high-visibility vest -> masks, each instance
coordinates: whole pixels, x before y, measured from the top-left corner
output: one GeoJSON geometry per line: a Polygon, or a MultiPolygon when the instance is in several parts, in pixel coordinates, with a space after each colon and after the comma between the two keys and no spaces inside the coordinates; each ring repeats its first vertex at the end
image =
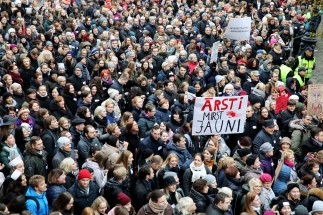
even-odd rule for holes
{"type": "Polygon", "coordinates": [[[283,64],[283,65],[280,66],[280,78],[285,85],[286,87],[286,81],[288,73],[292,71],[293,70],[289,67],[283,64]]]}
{"type": "Polygon", "coordinates": [[[296,75],[292,78],[298,79],[297,80],[300,86],[301,87],[305,85],[305,82],[300,75],[296,75]]]}
{"type": "Polygon", "coordinates": [[[304,67],[308,70],[307,71],[305,78],[309,79],[310,78],[311,78],[313,68],[314,68],[315,63],[316,59],[314,57],[313,60],[305,60],[307,59],[300,57],[302,56],[298,56],[298,67],[295,69],[294,74],[295,75],[299,74],[298,73],[298,68],[300,67],[304,67]]]}

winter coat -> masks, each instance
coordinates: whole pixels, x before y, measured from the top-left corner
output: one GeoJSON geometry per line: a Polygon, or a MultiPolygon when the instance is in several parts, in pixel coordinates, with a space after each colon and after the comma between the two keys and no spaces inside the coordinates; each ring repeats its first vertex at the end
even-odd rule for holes
{"type": "Polygon", "coordinates": [[[70,157],[74,159],[76,161],[74,150],[73,150],[70,152],[65,152],[60,149],[59,150],[54,156],[52,160],[52,165],[53,169],[55,168],[59,168],[59,166],[62,160],[66,158],[70,157]]]}
{"type": "Polygon", "coordinates": [[[315,201],[319,200],[322,201],[323,199],[323,190],[319,188],[313,188],[309,190],[308,195],[301,203],[301,205],[305,206],[308,210],[308,211],[312,211],[312,207],[315,201]]]}
{"type": "Polygon", "coordinates": [[[5,168],[1,171],[6,175],[8,175],[12,169],[12,168],[9,164],[9,162],[17,156],[20,155],[21,158],[23,158],[22,154],[17,146],[18,145],[16,145],[9,149],[15,150],[15,154],[16,156],[11,158],[10,155],[10,153],[5,149],[2,147],[8,147],[7,144],[3,143],[1,143],[0,148],[1,148],[0,153],[0,163],[5,165],[5,168]]]}
{"type": "Polygon", "coordinates": [[[160,107],[158,107],[156,111],[155,117],[157,122],[158,123],[160,124],[162,122],[169,122],[169,121],[171,117],[171,113],[168,109],[164,109],[160,107]]]}
{"type": "Polygon", "coordinates": [[[121,152],[120,152],[118,148],[112,146],[106,143],[106,144],[103,145],[101,150],[107,155],[108,159],[108,161],[106,162],[110,163],[108,164],[114,166],[116,163],[118,159],[121,152]]]}
{"type": "Polygon", "coordinates": [[[289,135],[289,125],[290,121],[294,118],[295,112],[292,112],[286,109],[279,113],[277,117],[277,123],[281,132],[282,132],[282,137],[289,135]]]}
{"type": "Polygon", "coordinates": [[[292,170],[291,167],[290,167],[285,164],[283,164],[283,165],[278,175],[278,176],[273,185],[273,190],[274,192],[277,196],[283,193],[287,188],[287,182],[291,181],[290,180],[290,175],[292,170]]]}
{"type": "Polygon", "coordinates": [[[254,139],[257,134],[258,130],[258,120],[259,120],[256,114],[254,114],[250,117],[247,117],[246,120],[244,128],[243,136],[247,136],[251,138],[252,139],[254,139]]]}
{"type": "Polygon", "coordinates": [[[39,103],[39,106],[42,108],[47,108],[45,109],[50,110],[50,107],[49,107],[51,100],[48,95],[43,97],[44,96],[40,96],[37,92],[36,98],[39,103]]]}
{"type": "Polygon", "coordinates": [[[202,194],[198,192],[193,188],[192,188],[189,194],[189,197],[191,197],[196,205],[196,211],[194,212],[199,213],[204,213],[209,205],[208,206],[208,202],[205,196],[202,194]]]}
{"type": "Polygon", "coordinates": [[[295,154],[299,159],[302,155],[301,146],[304,142],[310,138],[310,131],[311,131],[310,127],[305,125],[300,118],[296,120],[292,120],[289,125],[290,129],[292,129],[291,140],[291,144],[292,142],[291,148],[295,153],[295,154]]]}
{"type": "Polygon", "coordinates": [[[244,182],[247,183],[253,178],[259,178],[260,176],[263,172],[261,168],[257,169],[251,168],[253,167],[247,167],[247,170],[245,175],[244,176],[244,182]]]}
{"type": "Polygon", "coordinates": [[[107,181],[105,186],[104,189],[104,195],[103,195],[106,199],[107,200],[110,207],[110,208],[115,206],[117,203],[117,195],[122,192],[129,196],[130,196],[129,190],[126,184],[121,183],[117,181],[113,178],[112,178],[107,181]]]}
{"type": "Polygon", "coordinates": [[[102,144],[99,142],[97,138],[91,139],[89,139],[82,135],[79,142],[77,146],[79,158],[79,164],[82,165],[89,156],[90,149],[92,146],[96,146],[100,148],[100,149],[102,148],[102,144]]]}
{"type": "Polygon", "coordinates": [[[67,189],[68,189],[73,186],[73,185],[76,181],[76,175],[70,172],[65,174],[67,175],[66,176],[65,181],[66,181],[64,185],[63,186],[67,189]]]}
{"type": "MultiPolygon", "coordinates": [[[[192,175],[193,175],[192,171],[189,167],[188,165],[188,168],[185,170],[183,178],[183,185],[182,185],[185,196],[189,195],[190,191],[193,189],[192,186],[193,182],[192,184],[192,175]]],[[[212,174],[208,167],[206,166],[205,165],[206,174],[212,174]]]]}
{"type": "Polygon", "coordinates": [[[151,134],[148,135],[150,136],[148,136],[142,140],[139,144],[139,150],[143,151],[146,147],[147,148],[151,149],[154,153],[156,156],[157,154],[162,156],[163,147],[164,147],[160,139],[156,140],[153,138],[151,134]]]}
{"type": "Polygon", "coordinates": [[[53,116],[58,120],[62,117],[65,117],[71,120],[73,118],[73,114],[72,113],[67,106],[66,104],[65,106],[65,110],[58,105],[55,101],[51,101],[50,106],[50,110],[53,116]]]}
{"type": "Polygon", "coordinates": [[[271,157],[266,157],[263,152],[262,154],[261,152],[260,156],[261,168],[263,171],[263,173],[267,173],[271,175],[273,178],[274,176],[274,174],[275,170],[273,166],[273,161],[271,157]]]}
{"type": "Polygon", "coordinates": [[[76,114],[77,108],[77,97],[74,95],[67,93],[68,94],[63,93],[62,95],[64,99],[65,103],[67,107],[71,112],[73,116],[76,114]]]}
{"type": "Polygon", "coordinates": [[[260,195],[260,199],[261,203],[263,206],[265,211],[271,209],[270,205],[273,198],[274,199],[276,197],[272,189],[269,190],[265,188],[263,188],[260,195]]]}
{"type": "Polygon", "coordinates": [[[268,61],[270,60],[266,60],[266,62],[265,60],[262,66],[261,64],[259,71],[260,69],[259,73],[260,71],[260,81],[264,83],[265,84],[267,84],[269,81],[271,77],[271,71],[272,73],[271,69],[267,69],[267,65],[272,62],[268,61]]]}
{"type": "Polygon", "coordinates": [[[150,181],[142,180],[138,179],[136,183],[134,189],[134,196],[136,197],[136,201],[133,202],[133,206],[134,206],[136,211],[140,211],[138,210],[144,205],[148,203],[148,199],[147,198],[148,194],[152,191],[151,184],[151,182],[150,181]]]}
{"type": "Polygon", "coordinates": [[[209,206],[206,211],[206,215],[225,215],[225,212],[227,211],[224,211],[219,208],[214,204],[213,204],[209,206]]]}
{"type": "Polygon", "coordinates": [[[39,153],[29,145],[31,144],[29,142],[26,146],[26,149],[23,155],[24,157],[25,172],[24,172],[28,180],[31,176],[36,175],[41,175],[45,177],[47,177],[47,152],[44,150],[41,151],[41,153],[39,153]]]}
{"type": "Polygon", "coordinates": [[[275,148],[276,144],[276,137],[273,135],[268,134],[263,128],[261,131],[259,131],[255,138],[254,138],[252,146],[252,150],[254,154],[259,154],[260,152],[260,147],[263,143],[267,142],[271,143],[275,148]]]}
{"type": "Polygon", "coordinates": [[[153,127],[156,122],[157,124],[156,117],[148,118],[144,112],[142,113],[141,113],[138,121],[138,125],[139,129],[140,129],[139,134],[141,138],[144,138],[150,135],[152,127],[153,127]]]}
{"type": "Polygon", "coordinates": [[[317,152],[323,149],[323,145],[322,142],[320,147],[320,143],[316,141],[316,140],[311,137],[309,138],[303,143],[301,147],[302,151],[302,157],[304,157],[308,154],[306,153],[312,153],[317,152]]]}
{"type": "Polygon", "coordinates": [[[226,177],[223,183],[222,187],[229,187],[233,192],[238,193],[242,191],[241,185],[241,181],[242,180],[231,177],[226,177]]]}
{"type": "Polygon", "coordinates": [[[72,187],[68,189],[68,192],[73,196],[74,200],[74,214],[81,214],[81,213],[85,207],[91,207],[92,204],[95,199],[100,195],[99,192],[99,188],[97,184],[91,181],[90,180],[89,187],[89,191],[88,193],[84,193],[80,187],[77,181],[72,187]]]}
{"type": "Polygon", "coordinates": [[[66,191],[66,189],[63,185],[55,184],[48,184],[46,194],[47,199],[50,206],[52,205],[52,204],[57,198],[60,194],[66,191]]]}
{"type": "Polygon", "coordinates": [[[44,144],[44,148],[48,154],[48,162],[50,162],[50,166],[52,164],[51,161],[55,154],[58,150],[57,141],[59,138],[57,131],[57,129],[54,130],[50,129],[45,129],[43,132],[42,136],[42,140],[44,144]]]}
{"type": "Polygon", "coordinates": [[[166,145],[169,154],[171,153],[175,153],[178,157],[179,159],[178,164],[181,170],[186,170],[190,165],[192,161],[192,156],[186,148],[179,148],[175,143],[171,142],[166,145]]]}
{"type": "Polygon", "coordinates": [[[46,192],[40,194],[35,191],[35,189],[30,186],[29,186],[26,193],[26,197],[27,199],[25,203],[26,205],[26,209],[32,213],[34,215],[48,215],[49,213],[49,207],[48,202],[46,196],[46,192]],[[30,199],[27,198],[30,197],[34,197],[37,199],[38,203],[34,200],[30,199]],[[39,210],[37,210],[37,206],[39,203],[39,210]]]}
{"type": "Polygon", "coordinates": [[[179,129],[184,125],[185,121],[185,117],[183,117],[180,121],[176,121],[171,117],[169,122],[167,124],[168,127],[175,133],[179,132],[179,129]]]}

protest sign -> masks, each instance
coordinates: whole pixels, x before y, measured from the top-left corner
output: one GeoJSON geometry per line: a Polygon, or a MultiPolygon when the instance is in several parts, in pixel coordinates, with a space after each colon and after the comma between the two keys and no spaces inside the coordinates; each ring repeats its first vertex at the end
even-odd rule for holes
{"type": "Polygon", "coordinates": [[[218,46],[220,41],[215,42],[213,43],[211,56],[210,63],[217,62],[218,54],[218,46]]]}
{"type": "Polygon", "coordinates": [[[321,113],[323,112],[323,84],[310,84],[308,87],[308,95],[307,106],[307,110],[308,114],[317,116],[321,113]]]}
{"type": "Polygon", "coordinates": [[[192,132],[192,135],[206,135],[221,134],[242,133],[244,130],[244,126],[246,118],[246,111],[248,100],[248,96],[233,96],[231,97],[212,97],[205,98],[201,97],[197,97],[195,101],[192,132]]]}
{"type": "Polygon", "coordinates": [[[231,18],[226,29],[225,36],[223,37],[227,38],[240,41],[247,40],[251,39],[250,38],[251,24],[251,17],[247,17],[243,18],[231,18]]]}

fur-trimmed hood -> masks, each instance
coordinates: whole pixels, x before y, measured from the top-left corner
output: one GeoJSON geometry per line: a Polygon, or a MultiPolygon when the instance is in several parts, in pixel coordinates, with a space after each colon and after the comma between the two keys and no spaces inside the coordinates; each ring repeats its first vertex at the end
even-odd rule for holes
{"type": "Polygon", "coordinates": [[[323,189],[317,188],[313,188],[309,190],[308,195],[309,197],[310,195],[318,197],[320,200],[323,200],[323,189]]]}

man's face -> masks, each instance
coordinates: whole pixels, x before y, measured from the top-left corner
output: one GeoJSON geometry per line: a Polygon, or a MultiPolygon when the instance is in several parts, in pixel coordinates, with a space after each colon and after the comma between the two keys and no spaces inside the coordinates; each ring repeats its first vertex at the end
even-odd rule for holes
{"type": "Polygon", "coordinates": [[[94,139],[96,136],[96,132],[94,128],[92,127],[90,128],[89,128],[87,133],[86,134],[89,139],[94,139]]]}
{"type": "Polygon", "coordinates": [[[229,208],[231,202],[231,198],[225,198],[225,201],[224,202],[220,202],[219,208],[223,210],[223,211],[227,211],[229,208]]]}
{"type": "Polygon", "coordinates": [[[84,127],[85,127],[84,123],[82,123],[75,126],[75,127],[77,131],[83,131],[84,127]]]}
{"type": "Polygon", "coordinates": [[[274,128],[276,127],[264,127],[264,128],[267,133],[272,135],[274,132],[274,128]]]}
{"type": "Polygon", "coordinates": [[[63,151],[67,152],[71,152],[71,148],[72,150],[71,146],[71,142],[69,139],[69,143],[65,144],[62,148],[63,151]]]}
{"type": "Polygon", "coordinates": [[[84,179],[78,180],[79,184],[79,186],[85,188],[89,186],[90,180],[91,179],[85,178],[84,179]]]}
{"type": "Polygon", "coordinates": [[[246,67],[244,66],[240,66],[239,71],[239,73],[243,74],[246,73],[246,67]]]}
{"type": "Polygon", "coordinates": [[[152,132],[151,132],[153,139],[158,140],[160,137],[160,129],[155,129],[157,130],[153,129],[152,128],[152,132]]]}
{"type": "Polygon", "coordinates": [[[206,35],[210,35],[211,33],[211,29],[209,28],[205,28],[205,33],[206,35]]]}
{"type": "Polygon", "coordinates": [[[294,112],[294,111],[296,107],[295,105],[287,105],[287,109],[292,112],[294,112]]]}
{"type": "Polygon", "coordinates": [[[305,54],[309,57],[313,55],[313,51],[309,50],[307,50],[306,49],[305,54]]]}
{"type": "Polygon", "coordinates": [[[310,116],[305,116],[305,118],[303,118],[303,121],[305,125],[307,125],[311,124],[312,120],[312,117],[310,116]]]}
{"type": "Polygon", "coordinates": [[[43,147],[43,142],[41,139],[37,141],[36,140],[35,144],[32,144],[32,148],[38,151],[42,151],[44,146],[43,147]]]}
{"type": "Polygon", "coordinates": [[[259,75],[255,75],[251,76],[251,78],[252,80],[257,82],[258,80],[259,82],[259,75]]]}
{"type": "Polygon", "coordinates": [[[166,89],[171,91],[174,90],[174,84],[170,82],[169,84],[168,82],[168,86],[167,84],[166,89]]]}
{"type": "Polygon", "coordinates": [[[39,182],[38,186],[34,189],[40,193],[42,193],[46,191],[47,189],[47,183],[46,185],[45,180],[44,180],[40,182],[39,182]]]}
{"type": "Polygon", "coordinates": [[[252,117],[254,112],[252,108],[248,106],[246,112],[246,117],[248,118],[252,117]]]}
{"type": "Polygon", "coordinates": [[[74,72],[76,76],[80,76],[82,72],[81,73],[81,69],[77,68],[76,68],[74,72]]]}
{"type": "Polygon", "coordinates": [[[151,180],[152,180],[154,176],[154,172],[152,168],[150,168],[150,174],[148,179],[151,180]]]}
{"type": "Polygon", "coordinates": [[[319,142],[323,142],[323,131],[322,131],[320,132],[319,133],[319,134],[315,136],[315,139],[319,141],[319,142]]]}

